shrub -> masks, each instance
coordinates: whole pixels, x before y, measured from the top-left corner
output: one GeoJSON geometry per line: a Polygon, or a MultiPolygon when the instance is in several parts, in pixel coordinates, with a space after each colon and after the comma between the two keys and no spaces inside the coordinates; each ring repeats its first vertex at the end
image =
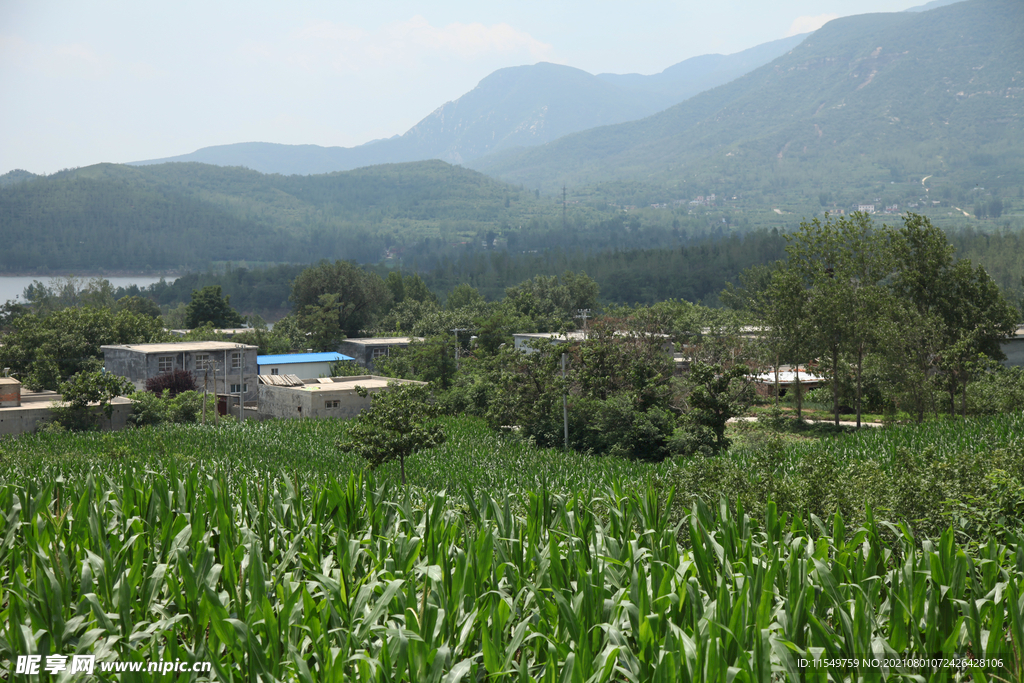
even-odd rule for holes
{"type": "Polygon", "coordinates": [[[100,414],[105,415],[109,422],[113,412],[111,401],[115,397],[127,394],[131,388],[131,384],[127,379],[107,373],[95,371],[91,372],[84,371],[76,374],[67,381],[60,384],[61,402],[52,409],[53,421],[66,429],[76,431],[94,430],[100,427],[100,414]],[[98,405],[99,411],[93,410],[91,406],[98,405]]]}
{"type": "Polygon", "coordinates": [[[170,397],[174,397],[183,392],[190,391],[196,391],[198,387],[195,378],[191,372],[183,370],[178,369],[155,376],[146,381],[146,391],[162,396],[165,391],[170,392],[170,397]]]}
{"type": "Polygon", "coordinates": [[[1006,369],[1002,368],[984,375],[977,381],[970,384],[968,388],[968,409],[971,414],[980,415],[1006,413],[1024,408],[1024,368],[1016,367],[1006,369]]]}
{"type": "Polygon", "coordinates": [[[168,402],[159,395],[147,391],[145,392],[135,392],[129,396],[133,403],[133,412],[128,418],[128,423],[137,426],[146,426],[160,424],[166,421],[168,402]]]}
{"type": "MultiPolygon", "coordinates": [[[[170,399],[167,416],[168,421],[176,424],[197,422],[202,412],[203,395],[195,391],[185,391],[170,399]]],[[[216,407],[211,399],[207,409],[215,411],[216,407]]]]}
{"type": "MultiPolygon", "coordinates": [[[[162,396],[147,392],[136,392],[129,397],[133,402],[133,413],[128,419],[129,423],[138,426],[146,426],[167,423],[181,424],[197,422],[202,410],[203,394],[193,391],[184,391],[171,399],[169,391],[165,390],[162,396]]],[[[215,411],[215,406],[211,400],[207,408],[215,411]]]]}

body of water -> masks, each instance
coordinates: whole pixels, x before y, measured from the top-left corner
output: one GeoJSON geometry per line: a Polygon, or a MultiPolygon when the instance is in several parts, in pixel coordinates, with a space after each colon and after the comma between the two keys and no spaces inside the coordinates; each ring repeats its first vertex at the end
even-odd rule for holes
{"type": "MultiPolygon", "coordinates": [[[[48,276],[0,276],[0,304],[10,300],[17,300],[24,303],[23,293],[26,287],[38,280],[44,284],[49,285],[52,278],[48,276]]],[[[133,284],[137,285],[141,288],[157,282],[161,279],[160,277],[144,276],[128,276],[126,277],[104,277],[115,287],[127,287],[133,284]]],[[[82,280],[90,280],[91,276],[80,276],[82,280]]],[[[173,282],[174,278],[167,278],[169,282],[173,282]]]]}

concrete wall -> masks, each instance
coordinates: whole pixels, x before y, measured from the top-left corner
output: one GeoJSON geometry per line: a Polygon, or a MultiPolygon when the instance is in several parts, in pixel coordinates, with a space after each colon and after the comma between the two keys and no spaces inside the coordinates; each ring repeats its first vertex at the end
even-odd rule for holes
{"type": "MultiPolygon", "coordinates": [[[[239,384],[239,368],[231,369],[231,353],[237,349],[215,350],[198,349],[169,352],[147,352],[143,350],[109,347],[104,349],[104,366],[108,372],[130,379],[137,391],[144,391],[147,380],[160,374],[159,359],[168,356],[173,358],[173,369],[191,371],[201,392],[205,371],[196,369],[196,353],[208,354],[216,364],[216,371],[209,371],[209,393],[230,393],[230,384],[239,384]]],[[[257,377],[257,347],[243,350],[242,384],[247,385],[244,401],[256,401],[258,396],[257,377]]]]}
{"type": "Polygon", "coordinates": [[[368,394],[365,398],[359,396],[354,389],[329,389],[311,390],[289,387],[282,387],[260,384],[259,410],[262,417],[281,418],[325,418],[329,417],[347,419],[354,418],[361,412],[370,408],[372,394],[385,388],[367,388],[368,394]],[[326,401],[338,401],[338,407],[326,407],[326,401]]]}
{"type": "MultiPolygon", "coordinates": [[[[0,408],[0,436],[17,435],[35,432],[39,428],[50,422],[52,418],[51,403],[39,405],[28,405],[15,408],[0,408]]],[[[124,429],[127,424],[127,419],[132,411],[132,403],[126,399],[115,399],[112,416],[110,421],[98,406],[90,409],[95,413],[100,414],[100,428],[106,431],[124,429]]]]}
{"type": "Polygon", "coordinates": [[[259,374],[264,375],[276,374],[271,371],[277,369],[277,374],[282,375],[294,374],[301,379],[316,379],[322,377],[329,376],[330,372],[331,362],[322,362],[276,364],[272,363],[259,365],[259,374]]]}

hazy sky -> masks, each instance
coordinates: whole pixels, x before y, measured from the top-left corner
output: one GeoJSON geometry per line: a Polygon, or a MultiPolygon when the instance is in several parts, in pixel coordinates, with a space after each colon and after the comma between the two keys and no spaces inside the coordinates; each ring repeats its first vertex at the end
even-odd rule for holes
{"type": "Polygon", "coordinates": [[[144,0],[0,0],[0,174],[18,167],[40,174],[106,161],[122,162],[186,154],[204,146],[250,141],[350,146],[403,132],[443,103],[461,96],[497,68],[547,61],[571,65],[593,73],[655,73],[689,57],[710,53],[728,54],[768,41],[815,29],[830,18],[868,12],[901,11],[925,0],[731,0],[608,2],[601,0],[487,2],[454,0],[295,1],[291,2],[188,0],[155,3],[144,0]]]}

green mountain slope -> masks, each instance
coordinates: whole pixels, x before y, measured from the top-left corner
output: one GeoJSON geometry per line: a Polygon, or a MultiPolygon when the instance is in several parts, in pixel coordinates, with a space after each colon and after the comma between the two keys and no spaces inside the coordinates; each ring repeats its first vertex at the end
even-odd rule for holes
{"type": "Polygon", "coordinates": [[[1016,0],[972,0],[921,13],[863,15],[832,21],[789,53],[727,85],[711,90],[644,120],[574,134],[541,147],[485,157],[469,166],[507,180],[542,188],[627,181],[644,184],[652,201],[664,201],[714,191],[776,202],[787,196],[816,197],[830,192],[870,198],[885,184],[917,185],[927,175],[931,186],[1018,186],[1024,183],[1022,117],[1024,110],[1024,4],[1016,0]]]}
{"type": "Polygon", "coordinates": [[[383,166],[312,177],[265,175],[253,171],[196,164],[170,164],[142,167],[102,164],[0,186],[0,271],[23,272],[35,269],[94,272],[100,269],[136,270],[199,267],[213,261],[311,262],[327,257],[377,262],[398,245],[442,243],[512,223],[528,222],[542,213],[556,213],[551,205],[480,174],[437,161],[383,166]]]}

